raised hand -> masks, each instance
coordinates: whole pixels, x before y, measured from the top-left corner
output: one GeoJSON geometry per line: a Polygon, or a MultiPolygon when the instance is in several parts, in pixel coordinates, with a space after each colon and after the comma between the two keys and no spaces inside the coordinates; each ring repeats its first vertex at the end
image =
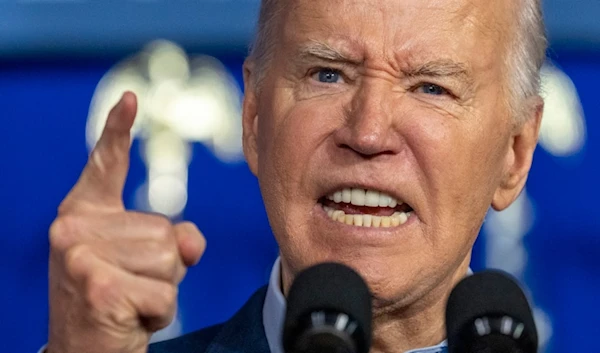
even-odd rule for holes
{"type": "Polygon", "coordinates": [[[196,226],[188,222],[174,225],[164,216],[127,211],[123,205],[122,194],[129,167],[130,131],[136,115],[137,105],[135,94],[127,92],[110,112],[105,128],[78,181],[60,205],[57,217],[50,229],[49,287],[50,311],[48,353],[145,353],[151,333],[170,324],[175,311],[178,286],[186,272],[186,268],[198,262],[205,248],[205,240],[196,226]]]}

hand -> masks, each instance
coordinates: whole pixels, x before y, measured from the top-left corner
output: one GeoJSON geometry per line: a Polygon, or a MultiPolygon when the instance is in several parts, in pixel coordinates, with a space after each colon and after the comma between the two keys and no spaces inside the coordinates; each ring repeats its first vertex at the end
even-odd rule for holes
{"type": "Polygon", "coordinates": [[[192,223],[173,224],[163,216],[126,211],[121,198],[129,167],[130,132],[135,118],[137,107],[136,96],[126,92],[110,113],[104,131],[78,181],[60,205],[57,217],[50,229],[49,290],[50,315],[48,353],[146,353],[151,334],[169,324],[175,313],[178,285],[185,275],[186,268],[198,262],[205,248],[205,239],[192,223]]]}

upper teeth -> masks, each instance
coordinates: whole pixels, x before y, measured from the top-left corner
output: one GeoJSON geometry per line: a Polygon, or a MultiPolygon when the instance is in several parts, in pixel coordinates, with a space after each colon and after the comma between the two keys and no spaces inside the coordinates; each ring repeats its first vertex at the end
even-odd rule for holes
{"type": "Polygon", "coordinates": [[[358,206],[383,207],[388,207],[392,208],[402,204],[402,202],[389,195],[382,192],[371,190],[367,190],[359,188],[347,188],[336,192],[327,196],[328,199],[338,203],[343,202],[358,206]]]}

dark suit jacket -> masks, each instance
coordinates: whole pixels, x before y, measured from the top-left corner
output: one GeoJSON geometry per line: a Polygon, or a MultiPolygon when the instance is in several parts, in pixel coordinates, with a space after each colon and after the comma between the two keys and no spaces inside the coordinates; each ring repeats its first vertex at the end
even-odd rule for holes
{"type": "Polygon", "coordinates": [[[148,353],[269,353],[270,351],[264,329],[262,312],[267,288],[266,286],[255,292],[242,308],[227,322],[206,328],[174,339],[150,345],[148,353]]]}

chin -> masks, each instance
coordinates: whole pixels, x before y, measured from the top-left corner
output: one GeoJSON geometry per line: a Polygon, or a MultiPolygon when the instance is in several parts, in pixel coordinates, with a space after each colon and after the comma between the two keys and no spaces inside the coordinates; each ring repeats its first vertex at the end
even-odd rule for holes
{"type": "Polygon", "coordinates": [[[421,295],[413,287],[418,283],[423,283],[423,280],[416,274],[421,272],[409,264],[395,263],[388,261],[379,253],[369,254],[369,251],[355,252],[349,252],[342,250],[330,254],[330,256],[324,257],[319,261],[313,263],[326,262],[334,262],[341,263],[353,269],[360,274],[367,284],[377,305],[386,306],[395,303],[409,303],[413,297],[421,295]]]}

